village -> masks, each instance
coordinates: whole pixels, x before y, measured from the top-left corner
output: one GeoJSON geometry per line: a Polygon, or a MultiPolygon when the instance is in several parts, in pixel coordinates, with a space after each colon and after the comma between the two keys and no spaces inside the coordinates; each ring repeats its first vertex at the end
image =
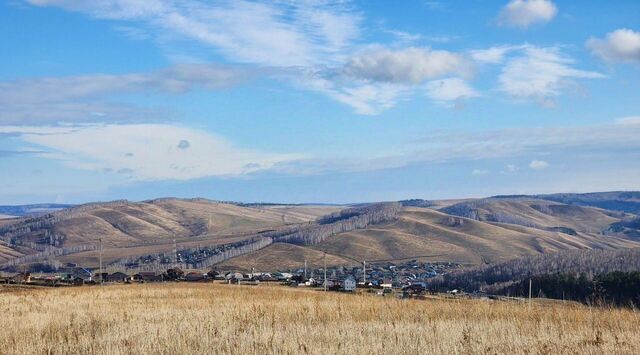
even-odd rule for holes
{"type": "Polygon", "coordinates": [[[396,293],[418,295],[427,292],[427,279],[458,269],[461,265],[453,263],[429,263],[413,260],[401,263],[373,263],[355,267],[338,266],[323,268],[303,268],[292,270],[272,272],[241,272],[230,270],[217,270],[215,267],[205,272],[201,270],[189,270],[185,271],[178,267],[170,267],[163,272],[157,271],[139,271],[133,274],[120,271],[102,272],[72,264],[68,264],[54,272],[46,273],[37,273],[23,272],[8,274],[0,274],[0,284],[12,284],[55,287],[114,284],[120,283],[173,282],[212,282],[228,284],[257,286],[263,283],[270,283],[293,287],[306,287],[339,292],[353,292],[359,289],[375,290],[380,295],[396,293]]]}

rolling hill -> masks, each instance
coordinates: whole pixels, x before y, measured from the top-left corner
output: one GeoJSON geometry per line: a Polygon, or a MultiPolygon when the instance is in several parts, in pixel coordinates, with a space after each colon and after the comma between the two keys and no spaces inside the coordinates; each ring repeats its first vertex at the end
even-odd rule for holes
{"type": "MultiPolygon", "coordinates": [[[[335,235],[318,244],[287,249],[286,255],[281,252],[284,247],[262,249],[241,257],[241,261],[229,260],[221,266],[248,266],[251,260],[270,260],[273,265],[289,265],[294,268],[302,268],[304,260],[303,254],[309,254],[309,249],[319,252],[324,252],[348,261],[343,264],[355,264],[366,260],[370,262],[411,258],[434,262],[454,262],[464,264],[480,264],[501,262],[521,256],[551,253],[567,250],[586,249],[611,249],[640,247],[640,241],[612,235],[600,235],[597,227],[607,227],[609,222],[618,221],[597,209],[569,206],[570,208],[551,209],[548,216],[533,209],[530,224],[535,224],[538,228],[507,223],[483,221],[450,215],[433,209],[416,207],[405,207],[396,221],[335,235]],[[575,235],[547,229],[553,227],[576,228],[575,235]],[[595,218],[582,224],[581,220],[588,216],[595,218]]],[[[498,203],[494,208],[507,212],[509,205],[523,218],[523,206],[498,203]]]]}
{"type": "Polygon", "coordinates": [[[143,202],[118,201],[83,205],[37,217],[21,219],[10,224],[0,225],[0,238],[5,246],[0,252],[0,257],[7,261],[16,255],[18,247],[26,254],[34,254],[55,248],[60,250],[86,247],[90,248],[62,256],[60,260],[96,264],[98,240],[102,238],[106,261],[132,256],[171,251],[174,247],[174,240],[183,248],[222,244],[245,239],[248,235],[293,225],[303,224],[340,209],[333,206],[291,206],[271,205],[250,207],[201,199],[159,199],[143,202]]]}
{"type": "Polygon", "coordinates": [[[640,192],[636,191],[616,191],[612,192],[607,192],[585,193],[580,194],[572,193],[567,193],[543,195],[534,196],[538,198],[572,205],[596,207],[615,211],[619,211],[636,214],[640,214],[640,192]]]}
{"type": "MultiPolygon", "coordinates": [[[[52,260],[77,263],[96,267],[98,259],[97,243],[103,239],[103,258],[106,264],[145,258],[160,258],[173,253],[175,239],[177,249],[206,258],[210,255],[223,252],[229,254],[215,267],[248,270],[253,267],[263,270],[302,268],[304,261],[317,266],[326,252],[328,265],[350,265],[362,262],[390,261],[409,258],[435,262],[451,262],[474,265],[502,262],[522,256],[546,254],[569,250],[612,249],[639,247],[637,215],[630,212],[555,201],[557,195],[535,196],[501,196],[483,199],[444,200],[440,201],[411,200],[399,201],[399,212],[391,217],[372,223],[359,224],[349,221],[361,214],[375,211],[364,204],[348,209],[344,206],[329,206],[225,203],[201,199],[161,199],[139,202],[118,201],[77,206],[38,217],[23,218],[0,227],[0,264],[7,261],[33,262],[37,260],[52,260]],[[345,228],[344,222],[352,223],[353,227],[345,228]]],[[[571,201],[598,200],[613,204],[618,197],[629,203],[634,193],[603,193],[606,195],[589,194],[588,198],[571,195],[571,201]]]]}

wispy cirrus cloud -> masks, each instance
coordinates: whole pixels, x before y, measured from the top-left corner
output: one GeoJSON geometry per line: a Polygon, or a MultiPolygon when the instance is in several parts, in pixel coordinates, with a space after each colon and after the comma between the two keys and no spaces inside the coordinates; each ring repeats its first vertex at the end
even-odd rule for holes
{"type": "Polygon", "coordinates": [[[564,91],[574,85],[577,79],[600,79],[606,76],[597,72],[577,69],[573,67],[575,61],[561,52],[559,48],[554,47],[544,48],[528,46],[523,49],[521,54],[509,59],[505,64],[499,77],[500,89],[514,98],[532,100],[545,104],[551,102],[564,91]]]}
{"type": "MultiPolygon", "coordinates": [[[[220,136],[203,131],[175,125],[161,124],[94,124],[55,126],[0,126],[0,134],[9,135],[22,146],[21,151],[46,159],[57,161],[71,168],[119,175],[131,181],[172,180],[188,180],[211,176],[236,177],[257,174],[299,176],[379,170],[426,164],[435,164],[460,161],[487,161],[509,159],[539,170],[549,166],[545,157],[552,156],[557,160],[564,156],[588,156],[597,153],[601,155],[636,154],[640,149],[640,120],[623,119],[602,125],[553,128],[525,128],[478,131],[443,130],[386,151],[382,150],[363,156],[312,156],[295,153],[281,153],[265,152],[239,147],[220,136]]],[[[507,172],[518,171],[517,165],[507,165],[507,172]]]]}
{"type": "MultiPolygon", "coordinates": [[[[640,121],[632,119],[618,119],[606,124],[587,126],[548,128],[529,127],[478,131],[444,130],[432,133],[419,139],[408,142],[404,148],[397,147],[391,152],[377,152],[376,156],[367,156],[332,158],[324,158],[310,157],[275,165],[272,171],[280,172],[292,175],[299,174],[307,175],[342,172],[378,170],[425,164],[435,164],[462,161],[488,161],[504,159],[518,160],[532,169],[542,170],[550,165],[543,157],[552,156],[556,159],[565,156],[577,157],[597,154],[611,157],[625,154],[637,157],[640,147],[640,142],[637,138],[640,133],[640,121]]],[[[512,163],[507,165],[506,172],[516,172],[519,168],[512,163]]]]}
{"type": "MultiPolygon", "coordinates": [[[[319,92],[354,109],[356,113],[370,115],[378,114],[394,106],[402,99],[417,92],[426,80],[455,76],[469,76],[473,65],[464,56],[453,52],[421,47],[390,48],[378,45],[363,46],[357,42],[360,37],[362,17],[349,1],[307,1],[301,2],[221,1],[210,2],[196,0],[174,1],[143,0],[134,2],[119,0],[92,1],[84,0],[26,0],[31,4],[39,6],[54,6],[117,22],[117,30],[137,39],[150,35],[171,42],[171,38],[195,41],[231,62],[249,64],[281,72],[277,75],[303,89],[319,92]],[[135,31],[137,25],[142,31],[135,31]]],[[[419,38],[406,33],[394,31],[408,43],[419,38]]]]}
{"type": "Polygon", "coordinates": [[[111,97],[134,93],[182,94],[196,89],[209,90],[218,90],[236,85],[256,75],[258,72],[228,66],[191,64],[193,65],[179,65],[151,72],[126,74],[97,74],[61,77],[46,77],[0,82],[0,123],[6,124],[15,123],[71,121],[134,120],[152,114],[156,117],[163,114],[155,109],[114,101],[108,101],[111,97]]]}
{"type": "MultiPolygon", "coordinates": [[[[389,30],[400,42],[382,45],[362,43],[363,16],[350,1],[329,1],[277,2],[257,1],[145,0],[135,1],[113,0],[96,1],[82,0],[25,0],[36,6],[56,6],[97,18],[115,21],[115,28],[137,39],[162,38],[161,43],[190,40],[220,55],[222,61],[246,64],[269,71],[277,77],[301,89],[318,92],[352,108],[357,114],[376,115],[419,93],[427,92],[427,96],[437,103],[453,102],[462,98],[482,96],[471,81],[477,65],[502,65],[498,80],[499,90],[515,100],[534,101],[552,107],[557,97],[578,84],[579,80],[601,78],[603,74],[575,68],[575,61],[561,52],[559,47],[538,47],[527,44],[516,46],[498,46],[485,49],[460,52],[417,46],[415,41],[430,39],[428,35],[389,30]]],[[[500,17],[504,24],[522,27],[551,20],[557,13],[557,7],[550,0],[512,0],[504,8],[500,17]]],[[[56,117],[81,116],[83,111],[104,112],[104,102],[74,103],[52,107],[56,117]]],[[[132,106],[122,105],[111,110],[123,116],[136,110],[132,106]]]]}
{"type": "Polygon", "coordinates": [[[479,92],[472,88],[465,80],[458,78],[446,78],[446,79],[430,81],[426,85],[426,93],[428,97],[437,102],[448,104],[452,102],[459,106],[463,100],[481,96],[479,92]]]}
{"type": "Polygon", "coordinates": [[[234,1],[165,0],[141,0],[137,1],[111,0],[96,1],[88,0],[26,0],[31,4],[42,6],[57,6],[72,11],[81,12],[97,18],[129,22],[135,21],[168,38],[174,37],[196,41],[212,48],[233,61],[270,66],[308,66],[314,64],[325,64],[340,59],[344,52],[359,35],[360,16],[341,2],[315,1],[293,2],[259,2],[238,0],[234,1]]]}
{"type": "Polygon", "coordinates": [[[500,72],[498,78],[498,90],[517,100],[532,101],[547,106],[555,106],[556,98],[578,86],[581,79],[601,79],[607,76],[595,71],[584,70],[576,68],[576,61],[571,57],[565,54],[560,46],[542,47],[527,44],[520,45],[504,45],[469,51],[469,55],[480,65],[500,65],[500,72]]]}

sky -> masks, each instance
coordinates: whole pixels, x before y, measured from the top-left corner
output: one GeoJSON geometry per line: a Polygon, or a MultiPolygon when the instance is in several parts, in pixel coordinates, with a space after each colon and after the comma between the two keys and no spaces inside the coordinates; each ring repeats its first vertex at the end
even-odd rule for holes
{"type": "Polygon", "coordinates": [[[303,203],[351,203],[413,198],[436,199],[522,194],[640,189],[640,2],[635,0],[603,1],[535,0],[386,1],[102,0],[8,0],[0,3],[0,204],[21,204],[45,202],[78,203],[119,199],[142,200],[163,197],[202,197],[225,201],[303,203]]]}

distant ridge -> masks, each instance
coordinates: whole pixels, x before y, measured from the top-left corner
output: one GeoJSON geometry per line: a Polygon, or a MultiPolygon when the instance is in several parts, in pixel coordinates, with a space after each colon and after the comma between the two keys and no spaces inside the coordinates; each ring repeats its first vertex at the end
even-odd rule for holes
{"type": "Polygon", "coordinates": [[[527,195],[518,194],[510,195],[498,195],[489,197],[493,199],[517,199],[530,198],[546,200],[562,203],[570,205],[595,207],[610,210],[636,214],[640,214],[640,191],[612,191],[608,192],[576,193],[563,193],[549,194],[527,195]]]}
{"type": "Polygon", "coordinates": [[[57,211],[75,206],[71,204],[62,204],[44,203],[39,204],[19,205],[4,205],[0,206],[0,214],[19,217],[31,217],[38,216],[57,211]]]}

